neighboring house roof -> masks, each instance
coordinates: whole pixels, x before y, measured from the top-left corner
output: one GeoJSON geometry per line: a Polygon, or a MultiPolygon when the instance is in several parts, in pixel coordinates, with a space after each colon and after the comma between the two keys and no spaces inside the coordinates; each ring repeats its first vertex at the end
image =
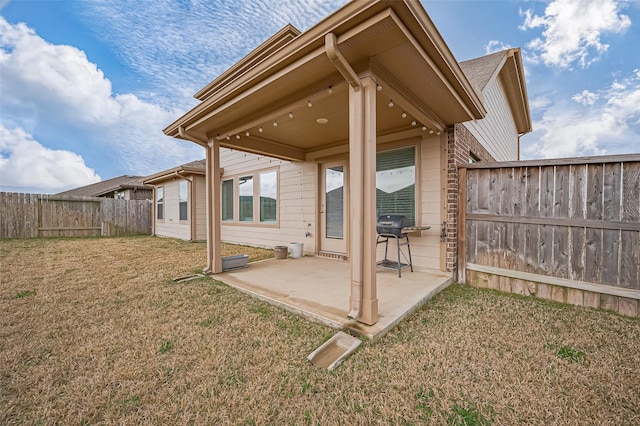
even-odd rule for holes
{"type": "Polygon", "coordinates": [[[143,176],[136,176],[125,175],[106,180],[93,184],[58,193],[54,195],[73,196],[78,196],[99,197],[112,192],[120,190],[133,189],[137,189],[152,190],[152,188],[143,184],[142,182],[143,176]]]}
{"type": "Polygon", "coordinates": [[[519,48],[512,48],[471,60],[460,62],[460,67],[480,97],[483,98],[483,91],[488,83],[499,76],[503,79],[504,85],[518,132],[522,134],[530,132],[532,127],[522,60],[519,48]]]}
{"type": "Polygon", "coordinates": [[[162,171],[146,177],[143,179],[143,183],[148,184],[154,184],[177,176],[180,177],[184,177],[190,175],[206,175],[206,159],[193,161],[170,169],[162,171]]]}

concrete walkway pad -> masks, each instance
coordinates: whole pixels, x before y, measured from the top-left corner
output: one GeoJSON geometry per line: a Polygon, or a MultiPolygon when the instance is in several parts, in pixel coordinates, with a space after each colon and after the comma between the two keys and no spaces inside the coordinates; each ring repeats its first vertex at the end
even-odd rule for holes
{"type": "Polygon", "coordinates": [[[405,271],[399,279],[396,271],[379,269],[377,273],[379,316],[379,321],[371,327],[348,319],[350,286],[350,270],[348,262],[312,256],[306,256],[298,259],[271,259],[248,264],[248,268],[231,271],[216,275],[216,279],[274,305],[279,306],[310,320],[317,321],[337,329],[348,329],[357,334],[361,334],[373,340],[380,338],[399,322],[452,282],[451,276],[441,273],[415,272],[405,271]]]}

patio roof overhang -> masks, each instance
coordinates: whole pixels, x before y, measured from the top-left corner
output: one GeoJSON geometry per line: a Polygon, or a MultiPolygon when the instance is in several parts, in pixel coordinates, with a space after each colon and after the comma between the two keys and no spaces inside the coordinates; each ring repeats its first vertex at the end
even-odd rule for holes
{"type": "Polygon", "coordinates": [[[306,160],[315,152],[330,146],[347,145],[349,137],[349,107],[348,84],[328,57],[325,45],[325,35],[335,34],[340,53],[357,74],[371,76],[381,88],[376,97],[377,136],[424,128],[442,131],[456,123],[482,118],[486,113],[481,100],[465,76],[444,41],[419,2],[404,1],[353,1],[301,35],[292,27],[288,26],[196,94],[201,103],[165,129],[166,135],[193,141],[206,147],[209,140],[218,139],[220,146],[290,160],[306,160]]]}

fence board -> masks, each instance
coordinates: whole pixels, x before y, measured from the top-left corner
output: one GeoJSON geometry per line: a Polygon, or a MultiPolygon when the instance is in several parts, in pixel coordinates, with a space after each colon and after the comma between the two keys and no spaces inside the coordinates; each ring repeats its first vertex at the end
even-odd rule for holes
{"type": "Polygon", "coordinates": [[[586,173],[587,165],[570,165],[570,175],[571,179],[570,200],[569,218],[574,219],[585,219],[586,217],[585,211],[586,195],[586,173]]]}
{"type": "Polygon", "coordinates": [[[570,166],[555,166],[555,185],[553,217],[560,218],[569,218],[569,213],[571,200],[570,179],[570,166]]]}
{"type": "Polygon", "coordinates": [[[619,285],[622,287],[640,290],[640,232],[626,231],[621,231],[621,257],[620,262],[621,268],[619,280],[619,285]]]}
{"type": "Polygon", "coordinates": [[[528,167],[528,176],[529,178],[527,183],[526,198],[526,215],[529,216],[535,217],[539,216],[539,206],[540,184],[539,177],[540,179],[540,167],[528,167]]]}
{"type": "Polygon", "coordinates": [[[623,166],[623,207],[621,217],[621,221],[640,222],[640,163],[625,163],[623,166]]]}
{"type": "Polygon", "coordinates": [[[602,194],[603,188],[603,166],[599,164],[589,164],[587,171],[587,182],[586,205],[586,219],[602,220],[603,216],[602,194]]]}
{"type": "Polygon", "coordinates": [[[551,166],[541,168],[540,179],[540,196],[539,215],[542,217],[553,217],[554,199],[554,190],[555,168],[551,166]]]}
{"type": "Polygon", "coordinates": [[[603,195],[603,219],[609,221],[616,221],[620,220],[621,200],[621,163],[611,163],[604,166],[603,195]]]}
{"type": "Polygon", "coordinates": [[[569,227],[570,234],[571,248],[570,255],[571,259],[569,269],[569,278],[574,280],[585,281],[584,276],[585,263],[586,241],[585,239],[586,235],[586,228],[582,227],[569,227]]]}

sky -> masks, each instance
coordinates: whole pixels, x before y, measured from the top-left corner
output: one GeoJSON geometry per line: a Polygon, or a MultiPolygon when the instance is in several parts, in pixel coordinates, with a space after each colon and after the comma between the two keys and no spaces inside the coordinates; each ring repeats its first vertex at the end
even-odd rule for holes
{"type": "MultiPolygon", "coordinates": [[[[198,103],[192,95],[289,22],[303,32],[347,2],[339,0],[0,0],[0,192],[55,193],[127,174],[145,176],[205,157],[204,149],[192,143],[164,136],[161,130],[198,103]]],[[[521,159],[640,153],[640,0],[549,0],[545,1],[421,0],[424,7],[459,62],[511,47],[521,47],[534,131],[521,138],[521,159]]]]}

